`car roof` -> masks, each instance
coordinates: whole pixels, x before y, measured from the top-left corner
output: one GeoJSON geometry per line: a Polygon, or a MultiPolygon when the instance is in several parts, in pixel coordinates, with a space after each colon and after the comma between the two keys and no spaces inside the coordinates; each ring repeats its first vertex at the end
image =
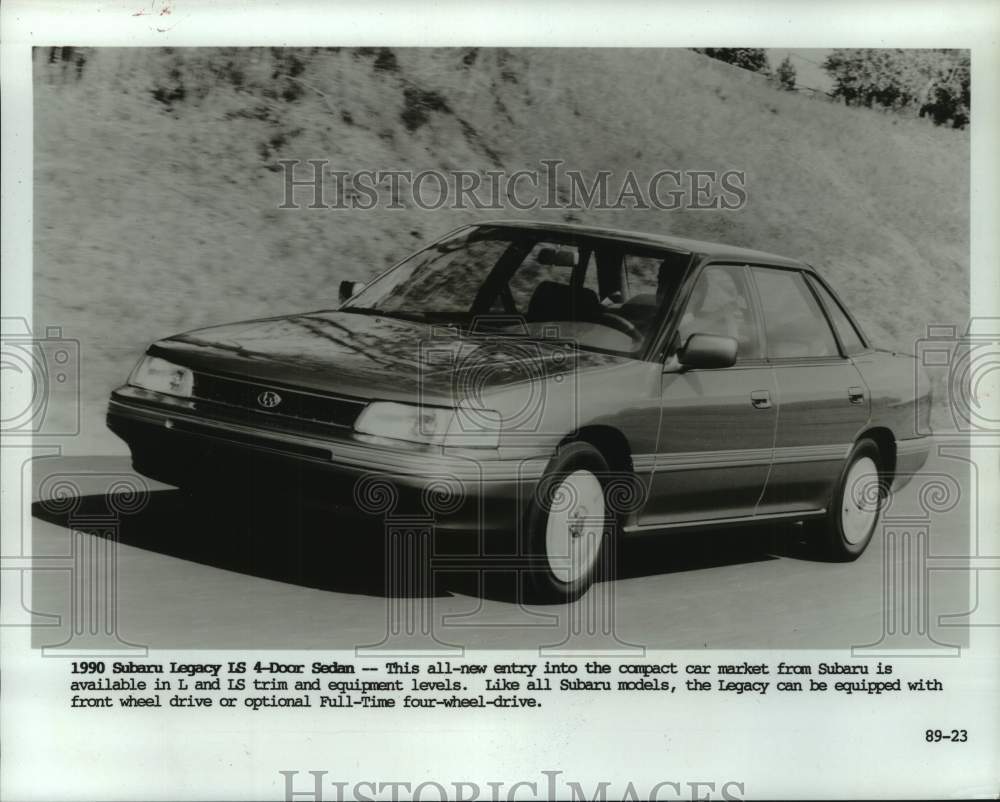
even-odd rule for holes
{"type": "Polygon", "coordinates": [[[809,268],[804,262],[788,257],[751,249],[720,243],[634,231],[577,224],[537,222],[510,220],[488,220],[474,225],[481,226],[491,226],[536,231],[545,231],[593,237],[699,255],[713,259],[760,263],[799,268],[809,268]]]}

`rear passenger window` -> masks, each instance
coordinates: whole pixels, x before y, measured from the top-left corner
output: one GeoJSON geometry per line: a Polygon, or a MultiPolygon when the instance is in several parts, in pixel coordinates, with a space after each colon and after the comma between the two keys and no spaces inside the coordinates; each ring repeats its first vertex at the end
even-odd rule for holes
{"type": "Polygon", "coordinates": [[[839,356],[836,342],[823,312],[799,271],[755,268],[754,272],[763,308],[768,355],[772,358],[805,358],[839,356]]]}
{"type": "Polygon", "coordinates": [[[810,277],[808,282],[820,297],[833,323],[835,329],[847,354],[856,354],[866,349],[859,333],[844,311],[842,307],[827,289],[818,281],[810,277]]]}

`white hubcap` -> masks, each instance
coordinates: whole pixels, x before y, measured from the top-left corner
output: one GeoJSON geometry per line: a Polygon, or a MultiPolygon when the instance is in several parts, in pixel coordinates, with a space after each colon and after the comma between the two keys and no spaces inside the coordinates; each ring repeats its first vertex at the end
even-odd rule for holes
{"type": "Polygon", "coordinates": [[[592,568],[598,557],[605,527],[605,507],[603,489],[597,477],[589,471],[580,469],[572,472],[561,480],[552,495],[546,527],[546,554],[550,569],[556,578],[569,584],[586,575],[592,568]]]}
{"type": "Polygon", "coordinates": [[[862,457],[853,463],[846,477],[840,510],[842,530],[848,543],[854,545],[864,540],[871,531],[878,513],[879,493],[877,465],[869,457],[862,457]]]}

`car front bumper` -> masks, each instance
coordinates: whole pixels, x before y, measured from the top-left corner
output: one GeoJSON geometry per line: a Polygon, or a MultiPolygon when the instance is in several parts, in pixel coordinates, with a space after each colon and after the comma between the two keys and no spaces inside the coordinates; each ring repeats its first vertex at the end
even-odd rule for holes
{"type": "Polygon", "coordinates": [[[113,393],[107,411],[107,426],[129,445],[135,470],[147,477],[172,485],[209,492],[215,488],[228,492],[241,488],[254,493],[290,488],[320,505],[390,521],[432,520],[437,529],[462,533],[515,532],[548,461],[548,456],[501,458],[496,451],[482,457],[447,453],[440,449],[399,447],[365,442],[345,431],[321,436],[311,432],[280,430],[199,414],[188,401],[153,397],[147,392],[124,386],[113,393]]]}

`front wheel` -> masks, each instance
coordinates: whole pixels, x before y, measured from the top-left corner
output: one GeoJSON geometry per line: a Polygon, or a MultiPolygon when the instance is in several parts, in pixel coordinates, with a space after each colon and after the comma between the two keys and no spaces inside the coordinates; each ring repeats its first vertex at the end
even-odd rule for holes
{"type": "Polygon", "coordinates": [[[880,472],[880,452],[875,442],[869,439],[862,439],[853,448],[846,462],[833,495],[823,534],[827,554],[832,559],[839,561],[851,561],[857,559],[865,550],[873,537],[885,494],[880,472]]]}
{"type": "Polygon", "coordinates": [[[605,483],[608,466],[600,452],[587,443],[571,443],[559,449],[539,483],[526,516],[525,543],[530,565],[527,573],[527,600],[548,603],[571,602],[584,594],[598,575],[608,543],[609,530],[614,519],[608,512],[605,483]]]}

